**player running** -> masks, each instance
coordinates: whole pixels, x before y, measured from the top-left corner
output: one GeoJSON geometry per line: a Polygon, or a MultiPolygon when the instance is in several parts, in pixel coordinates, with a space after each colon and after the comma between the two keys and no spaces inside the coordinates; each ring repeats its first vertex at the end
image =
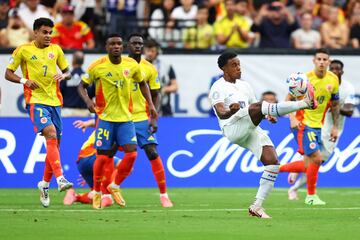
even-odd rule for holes
{"type": "Polygon", "coordinates": [[[280,116],[302,109],[314,109],[318,106],[314,95],[314,91],[312,85],[308,83],[308,90],[303,100],[294,102],[269,103],[265,101],[261,102],[257,102],[253,89],[247,82],[240,80],[241,76],[241,72],[240,61],[235,52],[227,51],[220,55],[218,59],[218,65],[225,75],[212,85],[209,96],[220,125],[223,135],[233,143],[248,149],[264,164],[265,168],[260,180],[260,185],[255,200],[248,209],[249,215],[261,218],[271,218],[262,207],[263,202],[271,191],[273,187],[279,171],[279,162],[272,142],[266,133],[258,126],[266,115],[271,122],[276,122],[276,116],[280,116]]]}
{"type": "MultiPolygon", "coordinates": [[[[280,172],[304,172],[307,176],[307,196],[305,199],[305,204],[312,205],[324,205],[327,203],[320,199],[316,193],[316,187],[318,176],[318,172],[323,159],[320,152],[321,146],[321,129],[323,126],[323,119],[329,107],[332,120],[331,128],[329,131],[329,135],[328,139],[333,142],[336,142],[338,137],[339,113],[339,81],[337,76],[333,73],[327,70],[330,63],[329,52],[325,49],[318,49],[315,54],[313,61],[315,69],[307,73],[310,83],[315,87],[315,94],[319,105],[315,110],[307,109],[303,111],[299,111],[295,114],[290,114],[290,126],[299,146],[299,153],[304,155],[304,160],[296,161],[280,166],[280,172]]],[[[286,99],[293,100],[294,98],[289,94],[286,99]]]]}
{"type": "MultiPolygon", "coordinates": [[[[340,137],[343,131],[345,123],[345,117],[350,117],[353,115],[355,102],[355,89],[351,83],[342,79],[344,65],[342,61],[338,60],[332,60],[330,64],[329,70],[335,74],[336,74],[339,80],[340,110],[339,122],[338,129],[338,138],[335,142],[330,140],[331,136],[330,135],[333,122],[331,114],[331,111],[327,111],[325,117],[324,121],[324,125],[321,132],[321,137],[322,145],[321,154],[323,162],[327,161],[337,145],[340,137]]],[[[306,175],[302,174],[298,179],[298,173],[290,173],[288,178],[290,183],[295,184],[289,189],[288,194],[289,200],[297,200],[298,196],[297,192],[301,187],[305,185],[306,181],[306,175]]]]}
{"type": "Polygon", "coordinates": [[[50,182],[53,174],[55,175],[58,186],[60,192],[70,188],[74,185],[65,179],[60,160],[59,147],[62,133],[61,106],[63,101],[59,86],[60,81],[70,79],[69,65],[62,50],[58,45],[50,43],[51,39],[52,29],[54,25],[50,19],[46,18],[39,18],[34,21],[33,27],[35,40],[30,43],[19,46],[14,51],[6,70],[5,79],[15,83],[19,83],[24,85],[24,95],[26,104],[26,108],[29,114],[36,133],[40,133],[46,138],[46,155],[43,179],[37,184],[40,191],[40,201],[43,207],[48,207],[50,203],[49,188],[50,182]],[[15,72],[20,65],[23,77],[18,76],[15,72]],[[62,73],[58,73],[57,67],[61,69],[62,73]]]}
{"type": "MultiPolygon", "coordinates": [[[[134,100],[133,102],[134,106],[133,111],[133,120],[134,121],[138,144],[145,152],[151,164],[153,174],[157,182],[160,193],[160,202],[163,207],[172,207],[173,205],[166,191],[166,185],[165,172],[162,161],[157,151],[157,147],[158,143],[155,134],[149,131],[149,127],[148,104],[142,95],[136,83],[135,82],[132,94],[134,100]]],[[[143,37],[139,34],[132,34],[128,39],[128,44],[129,56],[137,61],[140,65],[143,77],[148,84],[151,91],[152,100],[156,108],[160,108],[159,94],[160,84],[157,71],[151,63],[141,57],[144,45],[143,37]]]]}
{"type": "MultiPolygon", "coordinates": [[[[101,194],[100,189],[103,178],[107,179],[111,179],[111,172],[106,170],[113,167],[113,145],[121,146],[124,151],[124,156],[122,161],[123,171],[118,174],[115,181],[121,183],[130,173],[137,156],[137,140],[131,112],[132,105],[131,90],[134,82],[138,83],[142,93],[149,104],[149,112],[152,119],[157,119],[157,113],[152,102],[149,89],[147,85],[143,80],[140,68],[137,62],[130,58],[121,56],[123,48],[122,38],[117,34],[112,34],[107,37],[106,44],[106,48],[108,55],[100,58],[92,63],[79,86],[79,92],[91,112],[97,113],[99,120],[96,130],[95,137],[95,146],[97,150],[97,155],[94,166],[94,186],[93,209],[101,209],[101,194]],[[96,104],[91,100],[86,91],[86,87],[95,81],[96,90],[96,104]]],[[[125,207],[125,202],[120,193],[119,185],[112,183],[110,189],[115,201],[121,206],[125,207]]]]}

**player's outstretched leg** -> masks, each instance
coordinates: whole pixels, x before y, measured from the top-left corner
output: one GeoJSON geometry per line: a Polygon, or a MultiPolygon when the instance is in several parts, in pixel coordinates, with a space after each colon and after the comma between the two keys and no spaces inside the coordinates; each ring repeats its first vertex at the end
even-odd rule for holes
{"type": "Polygon", "coordinates": [[[43,207],[49,207],[50,203],[49,188],[49,182],[41,181],[39,181],[37,186],[40,192],[40,201],[43,207]]]}
{"type": "Polygon", "coordinates": [[[297,101],[289,101],[277,103],[269,103],[265,101],[262,102],[261,111],[263,115],[276,116],[282,116],[295,111],[303,109],[314,109],[316,108],[318,104],[315,95],[313,87],[309,82],[306,94],[303,100],[297,101]]]}

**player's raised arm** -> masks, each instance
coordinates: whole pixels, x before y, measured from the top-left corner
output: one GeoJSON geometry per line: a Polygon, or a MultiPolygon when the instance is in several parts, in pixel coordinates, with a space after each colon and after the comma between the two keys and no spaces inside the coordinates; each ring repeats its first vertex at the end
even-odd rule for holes
{"type": "Polygon", "coordinates": [[[215,103],[214,107],[217,114],[220,119],[227,119],[231,117],[234,114],[240,109],[240,104],[238,103],[233,103],[229,106],[229,110],[226,110],[224,105],[225,104],[221,102],[216,104],[215,103]]]}

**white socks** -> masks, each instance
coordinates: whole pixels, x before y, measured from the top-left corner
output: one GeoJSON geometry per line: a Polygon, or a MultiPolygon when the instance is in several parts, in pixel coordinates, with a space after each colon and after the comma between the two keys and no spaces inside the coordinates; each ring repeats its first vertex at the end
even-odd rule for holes
{"type": "Polygon", "coordinates": [[[160,192],[160,197],[164,197],[163,196],[167,198],[168,198],[168,194],[167,193],[161,194],[160,192]]]}
{"type": "Polygon", "coordinates": [[[42,181],[42,185],[44,188],[49,187],[50,183],[51,182],[47,182],[43,180],[42,181]]]}
{"type": "Polygon", "coordinates": [[[293,190],[297,190],[299,189],[306,184],[307,178],[305,173],[304,173],[300,175],[294,184],[291,188],[293,190]]]}
{"type": "Polygon", "coordinates": [[[256,195],[256,199],[254,203],[255,206],[260,207],[261,207],[263,202],[269,194],[273,188],[275,182],[278,174],[279,172],[279,165],[267,165],[261,177],[260,181],[260,185],[258,191],[256,195]]]}
{"type": "Polygon", "coordinates": [[[261,109],[263,115],[276,116],[282,116],[295,111],[309,107],[308,106],[306,102],[302,100],[303,101],[288,101],[277,103],[269,103],[265,101],[262,102],[261,109]]]}

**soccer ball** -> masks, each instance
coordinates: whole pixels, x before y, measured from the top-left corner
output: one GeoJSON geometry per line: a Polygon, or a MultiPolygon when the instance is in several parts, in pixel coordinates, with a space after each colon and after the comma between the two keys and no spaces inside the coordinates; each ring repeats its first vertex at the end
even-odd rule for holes
{"type": "Polygon", "coordinates": [[[293,73],[287,78],[286,82],[289,88],[289,93],[294,97],[300,97],[304,96],[307,90],[307,86],[309,81],[306,75],[306,74],[298,72],[297,73],[293,73]]]}

